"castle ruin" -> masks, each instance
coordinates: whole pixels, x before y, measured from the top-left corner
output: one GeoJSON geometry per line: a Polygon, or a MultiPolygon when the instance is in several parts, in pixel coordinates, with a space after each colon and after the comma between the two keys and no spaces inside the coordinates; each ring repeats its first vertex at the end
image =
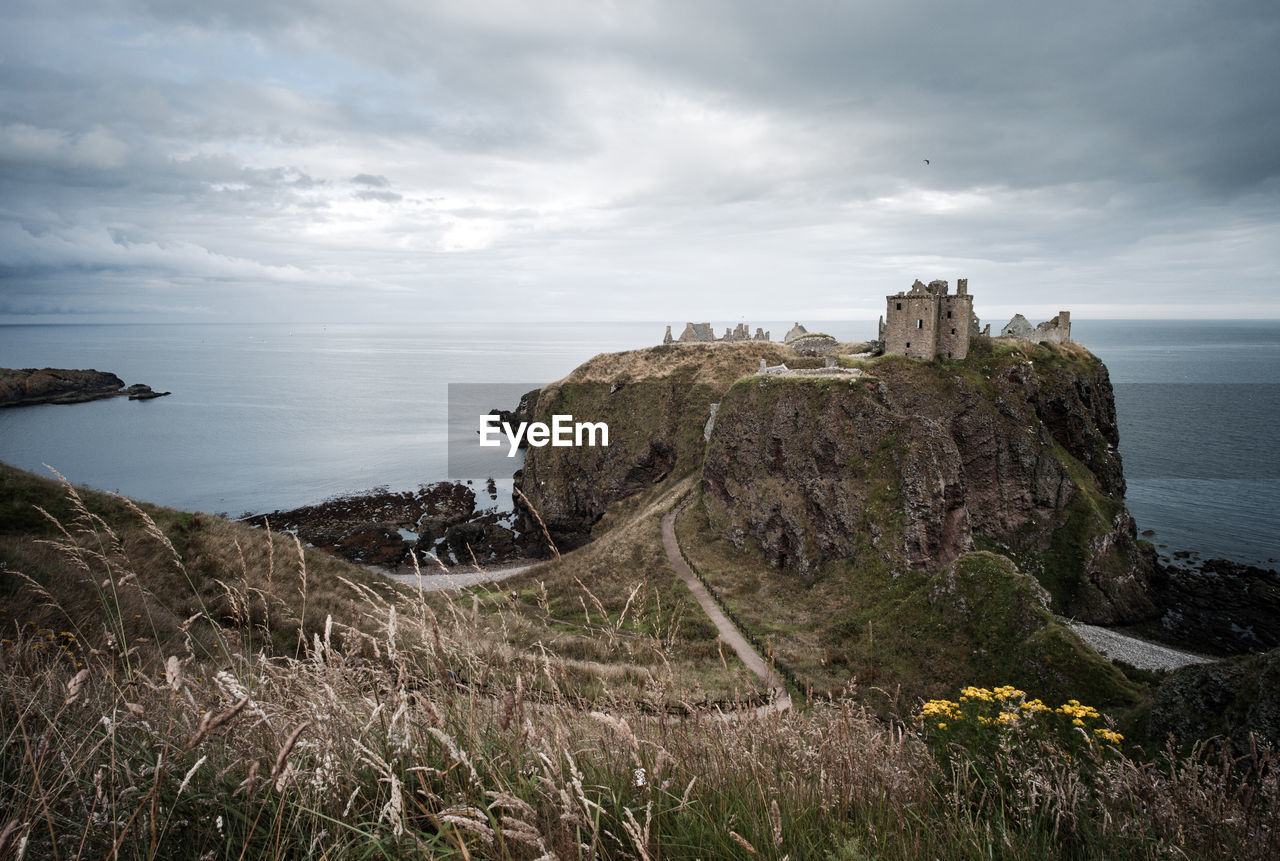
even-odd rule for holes
{"type": "MultiPolygon", "coordinates": [[[[983,327],[973,311],[973,298],[968,291],[968,278],[961,278],[956,281],[956,292],[951,294],[947,280],[934,280],[927,284],[916,279],[910,289],[886,297],[886,314],[880,318],[878,338],[884,354],[905,356],[926,361],[942,358],[959,360],[967,357],[972,337],[991,337],[991,324],[983,327]]],[[[1000,337],[1015,337],[1057,344],[1071,342],[1070,311],[1060,311],[1054,318],[1033,326],[1022,314],[1017,314],[1000,332],[1000,337]]],[[[740,323],[732,329],[726,328],[723,337],[717,338],[709,323],[688,322],[678,338],[673,337],[671,325],[667,325],[663,343],[703,343],[770,340],[770,333],[757,327],[753,337],[747,324],[740,323]]],[[[799,355],[824,356],[841,345],[830,335],[808,332],[798,321],[783,339],[799,355]]]]}
{"type": "Polygon", "coordinates": [[[1038,342],[1065,343],[1071,340],[1070,312],[1064,310],[1048,321],[1042,322],[1033,327],[1022,314],[1016,314],[1000,333],[1000,337],[1016,337],[1038,342]]]}
{"type": "Polygon", "coordinates": [[[667,325],[662,344],[683,343],[707,343],[719,341],[770,341],[770,333],[757,326],[754,336],[750,332],[749,326],[740,322],[732,331],[726,327],[723,338],[717,339],[709,323],[696,323],[688,322],[679,338],[673,338],[671,325],[667,325]]]}
{"type": "Polygon", "coordinates": [[[936,358],[964,359],[967,355],[971,336],[978,334],[978,321],[972,310],[972,297],[968,294],[967,279],[958,279],[956,294],[950,294],[947,280],[934,280],[927,285],[916,279],[909,291],[888,296],[886,315],[881,319],[879,333],[886,354],[929,360],[936,358]]]}

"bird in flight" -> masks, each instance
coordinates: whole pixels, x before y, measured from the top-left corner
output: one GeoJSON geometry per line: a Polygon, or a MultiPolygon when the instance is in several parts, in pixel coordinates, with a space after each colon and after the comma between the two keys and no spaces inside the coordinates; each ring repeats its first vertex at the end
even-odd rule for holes
{"type": "Polygon", "coordinates": [[[928,165],[930,164],[930,160],[926,158],[927,159],[923,159],[923,163],[926,165],[928,165]]]}

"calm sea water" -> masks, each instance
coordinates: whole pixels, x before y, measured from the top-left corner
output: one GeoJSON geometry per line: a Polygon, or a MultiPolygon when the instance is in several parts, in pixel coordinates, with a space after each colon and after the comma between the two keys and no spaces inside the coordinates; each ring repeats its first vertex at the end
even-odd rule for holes
{"type": "Polygon", "coordinates": [[[1107,363],[1115,389],[1122,452],[1128,486],[1127,503],[1141,530],[1154,530],[1152,540],[1165,552],[1182,549],[1273,568],[1280,557],[1280,383],[1280,321],[1073,321],[1073,335],[1107,363]]]}
{"type": "MultiPolygon", "coordinates": [[[[0,366],[94,368],[174,394],[148,403],[115,399],[71,406],[43,406],[0,411],[0,460],[40,473],[48,463],[73,481],[163,504],[233,514],[288,508],[379,486],[405,490],[446,477],[446,384],[557,380],[593,354],[659,343],[662,323],[443,325],[154,325],[0,326],[0,366]]],[[[1280,322],[1074,321],[1075,335],[1108,363],[1116,390],[1130,506],[1142,529],[1154,529],[1157,544],[1255,563],[1280,556],[1280,322]]],[[[861,340],[873,335],[874,322],[823,323],[821,328],[842,339],[861,340]]],[[[778,334],[791,322],[758,323],[778,334]]]]}

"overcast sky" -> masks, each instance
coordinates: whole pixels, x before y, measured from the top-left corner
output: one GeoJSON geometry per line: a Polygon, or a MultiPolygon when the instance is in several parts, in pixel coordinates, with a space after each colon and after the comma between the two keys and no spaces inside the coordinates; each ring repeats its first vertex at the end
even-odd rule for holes
{"type": "Polygon", "coordinates": [[[227,321],[852,319],[882,314],[885,296],[921,279],[968,277],[980,316],[994,320],[1019,310],[1036,320],[1067,307],[1079,317],[1280,317],[1280,5],[1273,0],[1089,2],[635,2],[240,0],[5,1],[0,16],[0,321],[227,321]]]}

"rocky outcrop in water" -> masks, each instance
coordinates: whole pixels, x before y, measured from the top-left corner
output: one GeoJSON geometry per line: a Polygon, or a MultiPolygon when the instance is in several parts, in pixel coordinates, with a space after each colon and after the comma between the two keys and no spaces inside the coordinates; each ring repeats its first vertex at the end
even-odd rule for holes
{"type": "MultiPolygon", "coordinates": [[[[448,567],[455,564],[494,564],[540,553],[540,541],[535,535],[522,536],[508,526],[512,515],[492,508],[478,509],[475,492],[463,483],[441,482],[410,492],[377,491],[332,499],[315,505],[246,518],[247,522],[293,533],[311,545],[354,562],[390,567],[412,564],[415,551],[426,575],[439,569],[428,557],[433,556],[448,567]]],[[[496,501],[496,490],[490,486],[490,497],[496,501]]]]}
{"type": "Polygon", "coordinates": [[[0,407],[8,407],[47,404],[74,404],[107,398],[125,396],[132,400],[145,400],[165,396],[170,392],[155,392],[145,384],[135,384],[126,388],[122,380],[114,374],[95,370],[45,369],[0,369],[0,407]]]}
{"type": "Polygon", "coordinates": [[[1154,598],[1162,612],[1151,633],[1180,646],[1212,654],[1227,655],[1248,652],[1261,652],[1280,647],[1280,572],[1218,559],[1207,559],[1196,564],[1162,565],[1154,582],[1154,598]]]}

